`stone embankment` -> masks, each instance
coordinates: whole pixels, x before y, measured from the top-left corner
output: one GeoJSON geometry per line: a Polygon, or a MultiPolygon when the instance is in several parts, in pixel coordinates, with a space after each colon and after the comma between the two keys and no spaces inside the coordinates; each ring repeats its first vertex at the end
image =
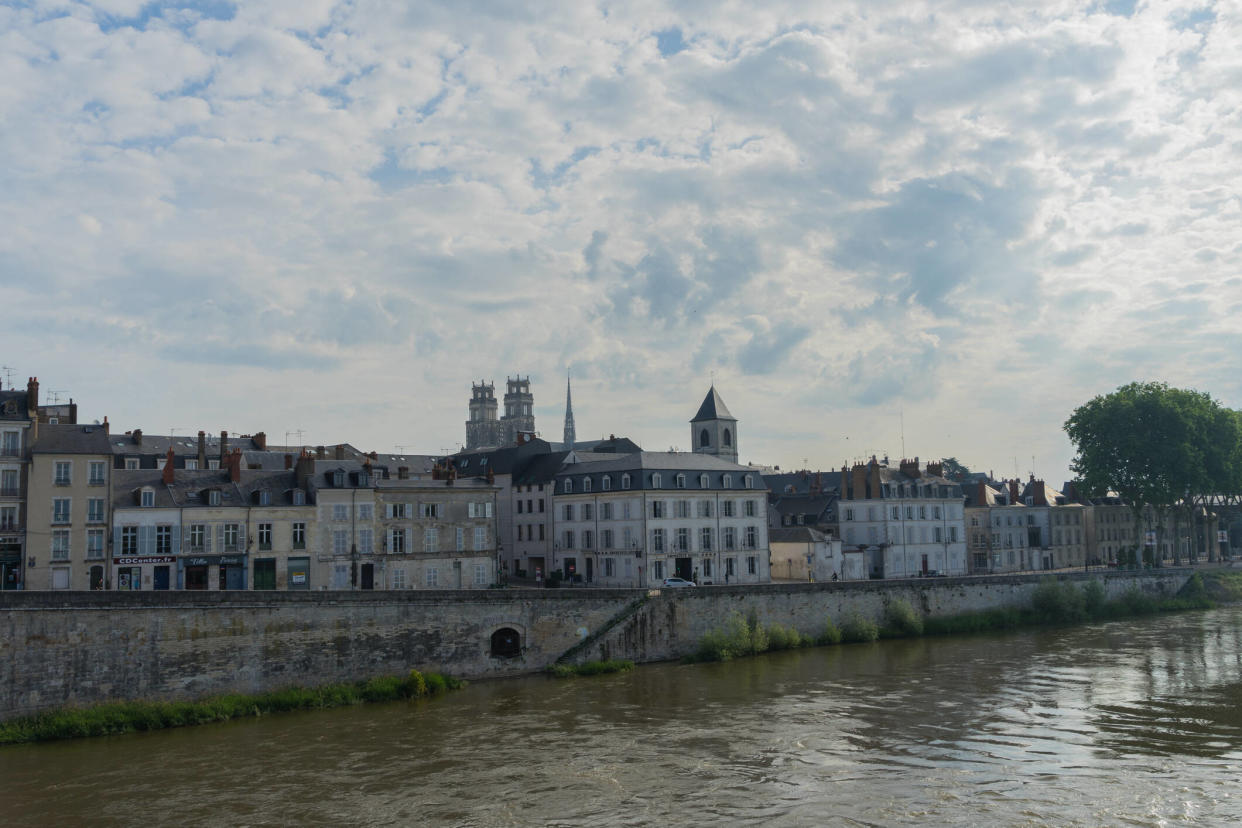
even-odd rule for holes
{"type": "MultiPolygon", "coordinates": [[[[889,601],[902,598],[929,617],[1028,605],[1039,576],[1016,576],[697,588],[648,593],[634,590],[539,590],[266,593],[262,592],[3,592],[0,601],[0,719],[63,707],[132,699],[190,699],[230,692],[257,693],[292,685],[355,681],[417,669],[474,679],[540,672],[558,660],[628,659],[637,662],[673,659],[692,653],[704,634],[723,625],[734,611],[816,635],[829,617],[839,622],[852,612],[879,619],[889,601]]],[[[1101,579],[1111,599],[1135,587],[1162,598],[1175,594],[1188,579],[1190,570],[1167,569],[1149,573],[1096,573],[1059,576],[1076,580],[1101,579]]]]}

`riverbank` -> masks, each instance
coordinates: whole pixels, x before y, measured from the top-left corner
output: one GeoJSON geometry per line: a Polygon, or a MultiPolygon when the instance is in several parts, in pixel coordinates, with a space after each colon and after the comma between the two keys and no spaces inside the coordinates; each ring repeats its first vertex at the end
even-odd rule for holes
{"type": "Polygon", "coordinates": [[[465,686],[463,681],[436,673],[421,673],[415,670],[404,676],[381,677],[362,682],[311,687],[293,687],[262,694],[231,694],[194,701],[140,701],[112,703],[82,708],[69,708],[11,720],[0,724],[0,745],[109,735],[199,725],[299,710],[323,709],[371,703],[428,698],[465,686]]]}
{"type": "Polygon", "coordinates": [[[866,618],[855,611],[839,625],[827,617],[819,634],[807,634],[778,623],[763,623],[754,613],[747,617],[735,612],[724,626],[704,634],[696,651],[684,659],[690,662],[728,661],[733,658],[804,647],[868,642],[883,639],[956,635],[1034,627],[1061,626],[1193,610],[1212,609],[1222,604],[1242,602],[1242,572],[1217,571],[1193,574],[1175,596],[1161,598],[1132,587],[1118,598],[1108,600],[1103,583],[1095,579],[1082,583],[1046,578],[1034,589],[1029,607],[1010,607],[942,616],[923,617],[908,601],[897,597],[887,604],[880,619],[866,618]]]}

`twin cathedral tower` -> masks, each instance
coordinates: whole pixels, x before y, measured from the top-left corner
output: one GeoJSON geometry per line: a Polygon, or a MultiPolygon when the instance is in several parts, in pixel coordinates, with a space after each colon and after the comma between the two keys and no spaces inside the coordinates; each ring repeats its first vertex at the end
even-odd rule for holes
{"type": "MultiPolygon", "coordinates": [[[[504,414],[499,416],[494,383],[486,382],[472,383],[472,394],[469,404],[469,419],[466,423],[466,450],[516,445],[521,434],[531,438],[536,434],[529,377],[519,377],[507,378],[504,399],[504,414]]],[[[694,453],[709,454],[734,463],[738,462],[737,441],[737,420],[730,413],[713,384],[690,423],[692,444],[694,453]]],[[[590,448],[576,440],[570,382],[567,377],[566,401],[562,449],[590,448]]]]}

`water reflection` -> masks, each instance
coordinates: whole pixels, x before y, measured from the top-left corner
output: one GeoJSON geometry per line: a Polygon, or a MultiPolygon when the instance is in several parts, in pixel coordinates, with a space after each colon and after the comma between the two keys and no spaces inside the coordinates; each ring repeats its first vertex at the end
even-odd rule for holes
{"type": "Polygon", "coordinates": [[[186,824],[412,824],[510,825],[825,824],[1156,824],[1189,818],[1222,824],[1241,815],[1233,797],[1242,732],[1242,608],[1064,630],[894,642],[800,651],[718,665],[657,665],[621,675],[565,682],[541,677],[476,684],[446,699],[270,718],[221,726],[75,743],[28,746],[0,751],[12,824],[175,822],[186,824]]]}

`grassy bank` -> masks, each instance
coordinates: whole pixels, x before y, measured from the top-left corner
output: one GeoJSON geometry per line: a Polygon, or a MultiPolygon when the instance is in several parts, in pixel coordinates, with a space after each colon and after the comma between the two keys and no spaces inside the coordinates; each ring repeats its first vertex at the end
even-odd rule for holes
{"type": "Polygon", "coordinates": [[[828,618],[822,630],[812,636],[777,624],[763,625],[754,614],[746,618],[735,612],[723,628],[711,631],[701,639],[697,651],[687,661],[726,661],[737,657],[792,648],[866,642],[884,638],[901,638],[996,631],[1025,627],[1067,625],[1213,607],[1225,602],[1242,601],[1242,573],[1216,572],[1205,575],[1196,572],[1174,598],[1159,598],[1133,588],[1117,599],[1107,600],[1104,585],[1096,579],[1080,584],[1047,578],[1036,587],[1029,607],[999,609],[948,616],[925,618],[902,598],[890,601],[881,619],[872,620],[853,613],[838,626],[828,618]]]}
{"type": "Polygon", "coordinates": [[[294,710],[321,709],[366,703],[430,697],[464,686],[464,682],[441,674],[412,671],[406,676],[381,677],[362,682],[334,684],[311,688],[293,687],[261,694],[230,694],[183,702],[140,701],[111,703],[82,708],[69,708],[11,720],[0,724],[0,745],[114,734],[204,724],[294,710]]]}
{"type": "Polygon", "coordinates": [[[561,678],[598,675],[631,671],[634,667],[634,662],[629,660],[615,660],[591,661],[580,664],[568,664],[560,663],[554,664],[549,668],[549,672],[556,677],[561,678]]]}

